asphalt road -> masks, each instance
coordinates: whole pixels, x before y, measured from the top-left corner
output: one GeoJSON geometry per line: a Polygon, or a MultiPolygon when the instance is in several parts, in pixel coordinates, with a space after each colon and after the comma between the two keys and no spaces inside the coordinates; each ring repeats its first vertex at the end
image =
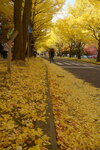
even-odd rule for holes
{"type": "Polygon", "coordinates": [[[97,88],[100,88],[100,65],[91,64],[87,63],[79,62],[75,61],[62,58],[55,58],[54,61],[54,63],[60,66],[66,70],[70,72],[76,76],[78,78],[82,79],[86,82],[90,83],[97,88]]]}

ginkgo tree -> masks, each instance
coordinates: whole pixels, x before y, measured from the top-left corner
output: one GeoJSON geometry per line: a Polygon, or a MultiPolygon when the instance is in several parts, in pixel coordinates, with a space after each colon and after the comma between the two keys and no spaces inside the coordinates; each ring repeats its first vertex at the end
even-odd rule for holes
{"type": "Polygon", "coordinates": [[[98,50],[97,61],[100,62],[100,17],[99,13],[100,15],[100,10],[98,9],[93,9],[90,16],[88,18],[87,13],[84,17],[83,15],[83,20],[84,28],[86,28],[89,32],[92,37],[93,37],[96,42],[98,46],[98,50]]]}
{"type": "Polygon", "coordinates": [[[1,32],[2,34],[0,36],[0,41],[6,42],[5,41],[7,38],[7,34],[10,29],[13,28],[13,4],[11,0],[0,0],[0,18],[1,28],[1,32]]]}
{"type": "Polygon", "coordinates": [[[37,41],[36,45],[37,49],[44,49],[45,51],[49,48],[55,45],[56,41],[57,41],[57,37],[54,31],[54,30],[53,26],[50,30],[50,31],[46,37],[42,39],[41,43],[38,43],[37,41]]]}
{"type": "Polygon", "coordinates": [[[33,29],[32,40],[33,47],[37,47],[35,48],[41,47],[38,45],[42,45],[43,42],[44,44],[45,40],[46,42],[49,36],[50,38],[51,27],[53,26],[52,24],[52,20],[53,16],[56,12],[60,10],[64,3],[64,0],[57,0],[59,1],[55,0],[53,1],[51,0],[47,1],[43,1],[43,2],[35,0],[33,3],[32,16],[31,20],[31,24],[33,29]]]}
{"type": "Polygon", "coordinates": [[[100,6],[97,0],[96,2],[95,0],[95,3],[93,1],[89,1],[91,2],[90,4],[88,0],[81,1],[83,0],[77,0],[76,2],[76,6],[74,10],[73,8],[72,14],[77,18],[80,18],[80,25],[82,26],[83,30],[87,31],[88,32],[88,36],[87,39],[90,36],[93,41],[94,38],[94,43],[97,43],[98,45],[98,50],[97,61],[100,61],[100,14],[99,16],[100,12],[100,6]],[[91,3],[94,4],[97,4],[98,3],[98,6],[96,7],[92,7],[95,5],[91,5],[91,3]],[[79,12],[78,14],[80,15],[77,15],[77,12],[79,12]],[[75,12],[76,14],[74,14],[75,12]]]}
{"type": "MultiPolygon", "coordinates": [[[[70,48],[70,53],[72,49],[72,44],[74,41],[75,40],[74,33],[72,30],[73,30],[70,20],[70,18],[65,18],[67,19],[60,19],[56,22],[55,27],[55,29],[56,35],[60,37],[60,39],[62,39],[64,43],[69,43],[68,44],[68,45],[70,48]]],[[[67,44],[63,44],[65,45],[67,44]]]]}
{"type": "Polygon", "coordinates": [[[96,8],[100,8],[100,0],[94,0],[96,1],[92,0],[87,0],[96,8]]]}
{"type": "Polygon", "coordinates": [[[63,6],[64,0],[63,1],[59,0],[53,0],[55,1],[50,0],[49,2],[44,0],[35,0],[25,1],[24,9],[23,6],[23,0],[15,0],[14,2],[15,10],[14,8],[15,16],[15,30],[18,30],[19,32],[19,34],[15,40],[15,44],[14,59],[20,59],[25,60],[25,58],[27,47],[26,48],[27,41],[28,29],[29,23],[33,29],[33,34],[32,32],[33,37],[32,38],[33,46],[35,46],[35,43],[41,42],[41,41],[48,33],[49,29],[51,25],[51,21],[54,14],[63,6]]]}
{"type": "Polygon", "coordinates": [[[6,16],[9,14],[12,19],[13,19],[13,9],[14,11],[14,29],[18,31],[18,35],[15,40],[14,43],[14,50],[13,59],[20,60],[25,60],[25,58],[27,50],[27,45],[28,39],[27,41],[28,35],[28,28],[30,25],[33,30],[32,33],[32,40],[31,40],[34,47],[44,40],[47,36],[52,25],[52,20],[53,16],[56,12],[60,10],[63,5],[65,1],[66,0],[48,0],[50,1],[42,0],[5,0],[1,0],[0,3],[0,9],[1,11],[1,7],[5,9],[2,11],[6,16]],[[11,12],[11,13],[7,13],[7,12],[11,12]],[[7,6],[8,3],[8,8],[7,6]],[[6,11],[7,10],[9,11],[6,11]]]}
{"type": "Polygon", "coordinates": [[[87,38],[86,38],[88,33],[84,31],[79,23],[80,22],[79,19],[78,19],[73,16],[68,17],[63,19],[58,20],[56,24],[57,31],[55,32],[59,33],[59,34],[61,38],[61,40],[62,38],[65,44],[66,42],[65,46],[67,43],[70,48],[70,56],[71,58],[71,54],[74,49],[77,49],[77,56],[80,60],[82,51],[84,44],[85,43],[86,43],[87,38]]]}
{"type": "Polygon", "coordinates": [[[4,16],[9,19],[10,18],[12,18],[13,14],[13,5],[12,0],[0,0],[0,16],[2,14],[6,15],[4,16]]]}
{"type": "Polygon", "coordinates": [[[66,17],[63,19],[59,19],[56,24],[57,28],[58,28],[58,32],[63,40],[65,40],[69,45],[70,49],[73,49],[75,45],[76,49],[77,47],[78,53],[78,58],[81,58],[81,52],[84,45],[84,44],[95,43],[97,45],[98,42],[98,50],[97,61],[100,61],[100,26],[99,28],[100,22],[100,20],[99,13],[100,15],[99,4],[98,7],[94,7],[94,5],[90,5],[92,4],[87,0],[76,0],[75,5],[74,7],[69,6],[69,11],[67,17],[66,17]]]}

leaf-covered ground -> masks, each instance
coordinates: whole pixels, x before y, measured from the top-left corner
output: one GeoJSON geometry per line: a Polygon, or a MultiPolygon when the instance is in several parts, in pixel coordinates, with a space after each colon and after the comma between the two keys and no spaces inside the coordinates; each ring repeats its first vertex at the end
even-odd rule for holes
{"type": "Polygon", "coordinates": [[[72,74],[53,64],[51,64],[46,61],[45,61],[48,67],[48,71],[49,79],[51,94],[52,101],[55,120],[57,136],[58,150],[100,150],[100,89],[97,89],[93,87],[87,83],[82,80],[75,78],[72,74]]]}
{"type": "Polygon", "coordinates": [[[24,64],[21,62],[17,63],[13,63],[11,75],[7,74],[6,71],[7,70],[6,66],[6,62],[0,61],[0,150],[46,150],[45,145],[49,143],[48,142],[49,138],[43,133],[42,129],[38,128],[37,127],[36,122],[41,121],[45,122],[46,118],[46,109],[47,105],[46,100],[47,100],[46,91],[47,91],[45,78],[46,74],[45,65],[41,59],[37,58],[36,59],[32,59],[24,64]]]}
{"type": "Polygon", "coordinates": [[[53,105],[53,109],[55,120],[56,127],[57,137],[58,150],[100,150],[100,89],[97,89],[85,82],[81,80],[74,77],[73,75],[57,66],[46,61],[42,61],[39,57],[35,59],[31,59],[24,64],[21,62],[17,63],[13,63],[11,76],[6,72],[7,68],[6,67],[6,62],[0,61],[0,150],[47,150],[45,147],[46,144],[49,144],[49,137],[43,133],[42,129],[37,127],[37,122],[39,121],[46,122],[47,93],[46,78],[46,69],[45,64],[47,65],[48,71],[48,77],[50,85],[52,103],[53,105]]]}

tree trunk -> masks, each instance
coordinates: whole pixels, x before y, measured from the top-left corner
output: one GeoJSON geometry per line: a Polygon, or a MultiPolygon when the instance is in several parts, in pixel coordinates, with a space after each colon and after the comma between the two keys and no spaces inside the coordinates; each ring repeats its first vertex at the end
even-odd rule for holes
{"type": "Polygon", "coordinates": [[[73,46],[72,42],[71,44],[69,44],[70,49],[69,54],[70,59],[72,56],[73,46]]]}
{"type": "Polygon", "coordinates": [[[15,40],[14,43],[14,50],[13,59],[16,60],[25,60],[25,59],[21,54],[21,52],[23,48],[23,38],[22,23],[22,18],[21,20],[22,12],[21,14],[22,10],[22,6],[23,0],[15,0],[14,5],[14,24],[15,32],[17,30],[18,31],[18,35],[15,40]]]}
{"type": "Polygon", "coordinates": [[[98,53],[97,58],[97,62],[100,62],[100,41],[99,39],[98,46],[98,53]]]}
{"type": "Polygon", "coordinates": [[[33,56],[34,43],[34,41],[32,41],[32,33],[30,33],[29,36],[29,57],[33,56]]]}
{"type": "Polygon", "coordinates": [[[81,59],[81,42],[79,42],[78,45],[78,55],[77,53],[78,59],[81,59]]]}
{"type": "MultiPolygon", "coordinates": [[[[25,3],[23,15],[23,50],[22,51],[24,56],[24,58],[27,50],[26,44],[27,46],[28,29],[28,28],[30,21],[31,14],[32,4],[32,0],[25,0],[25,3]]],[[[29,44],[29,43],[28,42],[28,44],[29,44]]]]}
{"type": "Polygon", "coordinates": [[[72,57],[71,54],[72,49],[70,47],[69,55],[70,59],[72,57]]]}
{"type": "Polygon", "coordinates": [[[79,47],[78,50],[78,59],[81,59],[81,51],[79,47]]]}

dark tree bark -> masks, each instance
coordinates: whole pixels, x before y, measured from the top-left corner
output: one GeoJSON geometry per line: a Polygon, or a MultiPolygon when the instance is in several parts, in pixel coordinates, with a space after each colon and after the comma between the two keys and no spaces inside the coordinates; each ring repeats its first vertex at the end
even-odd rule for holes
{"type": "Polygon", "coordinates": [[[82,46],[81,42],[79,42],[77,47],[78,49],[78,55],[77,53],[78,59],[81,59],[81,52],[82,46]]]}
{"type": "MultiPolygon", "coordinates": [[[[23,15],[23,48],[22,52],[24,55],[25,56],[27,50],[26,43],[27,45],[28,33],[28,27],[30,23],[31,12],[32,8],[32,0],[25,0],[25,3],[23,15]]],[[[29,43],[28,42],[28,44],[29,44],[29,43]]]]}
{"type": "Polygon", "coordinates": [[[72,57],[72,53],[73,49],[72,42],[70,46],[69,57],[71,58],[72,57]]]}
{"type": "Polygon", "coordinates": [[[16,60],[25,60],[25,59],[21,52],[23,48],[23,38],[22,23],[22,6],[23,0],[15,0],[14,3],[14,26],[15,30],[19,31],[18,32],[18,35],[15,40],[14,43],[14,50],[13,59],[16,60]]]}
{"type": "Polygon", "coordinates": [[[31,13],[32,7],[32,0],[25,0],[24,9],[22,8],[23,0],[15,0],[14,3],[14,22],[15,28],[14,26],[15,30],[19,31],[18,32],[18,35],[15,40],[14,43],[14,52],[13,59],[16,60],[21,60],[25,61],[26,49],[26,45],[28,37],[28,27],[30,20],[31,13]]]}
{"type": "Polygon", "coordinates": [[[32,40],[32,33],[30,33],[29,36],[29,57],[33,56],[34,43],[32,40]]]}
{"type": "Polygon", "coordinates": [[[72,41],[69,45],[70,49],[69,54],[70,59],[72,56],[72,52],[74,48],[73,46],[73,42],[72,41]]]}
{"type": "Polygon", "coordinates": [[[100,39],[98,42],[98,53],[97,58],[97,62],[100,62],[100,39]]]}

